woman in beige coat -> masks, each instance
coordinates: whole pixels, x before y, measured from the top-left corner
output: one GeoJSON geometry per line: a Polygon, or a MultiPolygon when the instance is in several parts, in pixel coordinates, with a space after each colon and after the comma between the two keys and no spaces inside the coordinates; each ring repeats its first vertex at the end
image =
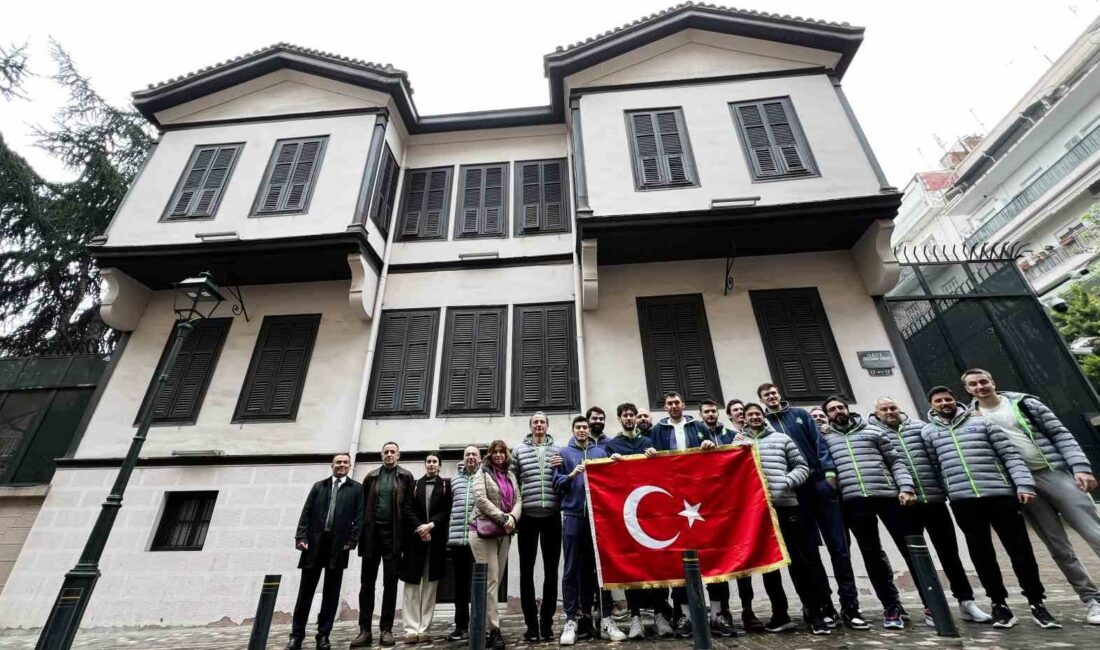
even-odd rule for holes
{"type": "Polygon", "coordinates": [[[474,502],[471,525],[470,546],[475,562],[487,564],[486,624],[488,635],[488,647],[498,650],[506,648],[500,632],[496,598],[500,575],[507,562],[511,539],[521,514],[521,502],[518,480],[512,468],[512,457],[506,442],[497,439],[490,444],[482,469],[470,482],[474,502]]]}

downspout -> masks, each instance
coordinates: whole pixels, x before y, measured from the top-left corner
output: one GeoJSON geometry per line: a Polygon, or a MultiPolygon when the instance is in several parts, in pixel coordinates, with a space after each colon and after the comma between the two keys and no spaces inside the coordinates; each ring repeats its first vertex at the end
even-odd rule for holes
{"type": "Polygon", "coordinates": [[[573,254],[573,266],[575,299],[576,339],[578,362],[578,382],[579,404],[580,410],[583,412],[587,394],[587,388],[582,310],[582,283],[580,259],[577,249],[580,245],[579,234],[577,234],[573,254]]]}
{"type": "Polygon", "coordinates": [[[587,183],[583,157],[583,146],[579,100],[570,101],[570,112],[569,129],[571,137],[567,141],[567,148],[571,162],[570,166],[573,177],[574,201],[574,237],[573,260],[575,319],[576,334],[579,407],[583,411],[587,398],[586,361],[583,330],[583,283],[580,257],[581,237],[577,215],[582,212],[592,214],[588,199],[587,183]]]}

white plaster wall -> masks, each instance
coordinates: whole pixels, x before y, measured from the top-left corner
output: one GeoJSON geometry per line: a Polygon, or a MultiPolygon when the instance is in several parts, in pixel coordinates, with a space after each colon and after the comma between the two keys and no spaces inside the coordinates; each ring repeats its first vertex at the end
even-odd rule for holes
{"type": "Polygon", "coordinates": [[[600,309],[583,313],[589,400],[609,410],[624,400],[647,405],[648,399],[635,297],[702,293],[724,399],[756,400],[756,387],[771,377],[748,291],[762,289],[817,287],[856,400],[852,408],[862,413],[872,408],[873,400],[885,394],[894,397],[910,414],[915,412],[899,368],[891,377],[871,377],[859,366],[856,350],[892,350],[874,305],[862,285],[848,251],[741,258],[736,260],[732,271],[735,287],[727,296],[722,293],[725,263],[724,259],[608,266],[600,268],[600,309]]]}
{"type": "MultiPolygon", "coordinates": [[[[167,456],[174,450],[223,450],[227,455],[258,453],[318,453],[346,449],[357,417],[356,401],[370,326],[355,316],[348,307],[348,281],[250,286],[241,288],[251,321],[235,316],[194,426],[154,426],[143,449],[143,456],[167,456]],[[232,425],[231,420],[264,316],[321,313],[321,320],[296,420],[292,422],[252,422],[232,425]]],[[[154,294],[118,363],[77,450],[76,457],[122,457],[134,432],[134,420],[172,327],[174,317],[171,291],[154,294]]],[[[230,304],[222,304],[215,316],[230,316],[230,304]]]]}
{"type": "Polygon", "coordinates": [[[760,196],[759,205],[783,204],[879,194],[880,186],[827,75],[810,76],[762,79],[690,86],[655,88],[590,94],[580,97],[585,160],[590,202],[596,216],[604,215],[709,210],[713,199],[760,196]],[[789,95],[820,172],[820,176],[768,182],[753,182],[728,103],[737,101],[762,99],[789,95]],[[681,106],[699,180],[698,187],[643,192],[635,190],[625,111],[681,106]]]}
{"type": "Polygon", "coordinates": [[[109,228],[108,246],[127,246],[169,244],[198,244],[197,233],[236,231],[242,240],[344,232],[353,219],[376,116],[369,114],[313,119],[301,119],[197,128],[166,132],[109,228]],[[251,209],[276,141],[280,139],[328,135],[323,159],[307,212],[303,214],[250,217],[251,209]],[[245,142],[214,219],[160,221],[165,209],[195,147],[200,145],[245,142]]]}

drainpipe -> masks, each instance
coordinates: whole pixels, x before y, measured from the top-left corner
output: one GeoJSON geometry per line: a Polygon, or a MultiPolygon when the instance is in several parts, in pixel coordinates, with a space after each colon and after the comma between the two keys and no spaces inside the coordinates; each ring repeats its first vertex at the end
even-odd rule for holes
{"type": "MultiPolygon", "coordinates": [[[[586,363],[583,331],[582,288],[582,279],[580,259],[577,249],[580,245],[579,235],[577,233],[573,255],[574,290],[575,294],[575,316],[576,340],[578,360],[578,381],[579,403],[582,412],[585,407],[587,396],[586,363]]],[[[574,231],[578,230],[574,226],[574,231]]]]}

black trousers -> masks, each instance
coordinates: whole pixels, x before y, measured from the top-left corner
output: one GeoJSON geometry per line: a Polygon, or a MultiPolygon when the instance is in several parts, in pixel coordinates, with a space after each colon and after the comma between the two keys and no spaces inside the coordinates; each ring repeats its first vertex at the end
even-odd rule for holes
{"type": "Polygon", "coordinates": [[[359,624],[361,629],[370,630],[375,606],[375,588],[380,563],[383,571],[383,595],[379,626],[380,631],[392,631],[396,606],[398,575],[397,571],[399,558],[393,546],[393,526],[376,524],[373,532],[372,543],[369,555],[364,555],[362,559],[361,580],[359,598],[359,624]]]}
{"type": "Polygon", "coordinates": [[[883,523],[909,568],[910,574],[915,577],[905,537],[910,534],[916,534],[916,529],[908,515],[895,497],[868,497],[843,500],[841,504],[845,525],[859,545],[868,575],[877,597],[885,608],[899,603],[899,593],[893,579],[893,570],[882,546],[879,529],[879,519],[883,523]]]}
{"type": "Polygon", "coordinates": [[[339,603],[343,569],[326,568],[330,561],[333,539],[331,533],[324,533],[321,540],[321,547],[314,567],[302,569],[301,579],[293,614],[291,636],[300,639],[304,638],[312,600],[323,570],[324,581],[321,606],[317,619],[318,636],[328,636],[331,632],[339,603]]]}
{"type": "MultiPolygon", "coordinates": [[[[725,612],[729,611],[730,590],[728,581],[719,583],[708,583],[705,586],[711,604],[716,602],[720,604],[720,611],[725,612]]],[[[673,587],[672,592],[674,615],[678,617],[683,613],[682,607],[688,604],[686,588],[682,587],[673,587]]]]}
{"type": "Polygon", "coordinates": [[[544,627],[550,627],[557,605],[558,569],[562,545],[562,525],[561,516],[556,513],[542,517],[521,517],[518,524],[518,535],[520,570],[520,599],[525,622],[529,630],[538,630],[540,618],[544,627]],[[537,607],[534,580],[534,570],[540,545],[542,550],[544,578],[541,609],[537,607]]]}
{"type": "Polygon", "coordinates": [[[468,630],[470,621],[470,600],[472,573],[474,559],[469,545],[448,547],[454,572],[454,605],[455,609],[454,622],[457,630],[468,630]]]}
{"type": "Polygon", "coordinates": [[[675,620],[668,599],[669,588],[648,588],[644,589],[625,589],[625,596],[631,616],[640,616],[640,610],[644,608],[651,608],[655,613],[663,615],[670,621],[675,620]]]}
{"type": "MultiPolygon", "coordinates": [[[[806,524],[804,511],[798,506],[775,506],[781,532],[791,560],[788,571],[805,611],[820,611],[829,606],[831,598],[826,575],[817,546],[817,536],[813,526],[806,524]]],[[[789,604],[784,589],[780,570],[764,573],[762,577],[771,606],[773,617],[787,613],[789,604]]],[[[751,578],[746,577],[736,580],[743,611],[751,611],[754,594],[751,578]]]]}
{"type": "Polygon", "coordinates": [[[980,581],[990,599],[995,603],[1004,603],[1008,596],[992,540],[992,532],[995,531],[1007,553],[1023,594],[1031,602],[1042,602],[1046,596],[1019,503],[1014,496],[976,498],[952,501],[951,505],[955,518],[967,541],[970,554],[980,581]]]}
{"type": "Polygon", "coordinates": [[[945,502],[937,503],[918,503],[905,509],[915,530],[912,534],[926,533],[934,547],[942,568],[948,579],[953,597],[959,601],[974,600],[974,592],[960,558],[954,522],[945,502]]]}

